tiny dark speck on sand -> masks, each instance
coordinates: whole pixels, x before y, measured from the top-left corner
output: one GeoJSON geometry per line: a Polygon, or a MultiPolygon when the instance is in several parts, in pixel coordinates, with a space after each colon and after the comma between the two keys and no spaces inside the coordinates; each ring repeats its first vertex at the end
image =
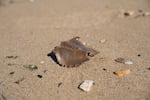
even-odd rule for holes
{"type": "Polygon", "coordinates": [[[20,82],[21,82],[25,79],[23,78],[22,78],[18,80],[13,83],[20,84],[20,82]]]}
{"type": "Polygon", "coordinates": [[[8,74],[12,75],[16,72],[11,72],[8,74]]]}
{"type": "Polygon", "coordinates": [[[58,85],[59,88],[62,84],[62,83],[61,81],[58,85]]]}
{"type": "Polygon", "coordinates": [[[136,56],[140,57],[142,55],[139,54],[136,56]]]}
{"type": "Polygon", "coordinates": [[[107,71],[107,69],[105,68],[102,69],[105,71],[107,71]]]}
{"type": "Polygon", "coordinates": [[[37,75],[38,78],[42,78],[44,76],[40,75],[37,75]]]}
{"type": "Polygon", "coordinates": [[[146,69],[150,70],[150,66],[149,68],[146,69]]]}

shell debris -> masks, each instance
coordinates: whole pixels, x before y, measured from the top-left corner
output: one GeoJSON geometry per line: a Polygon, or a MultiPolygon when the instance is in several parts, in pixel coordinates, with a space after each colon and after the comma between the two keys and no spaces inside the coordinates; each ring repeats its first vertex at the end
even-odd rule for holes
{"type": "Polygon", "coordinates": [[[80,84],[79,89],[80,89],[87,92],[91,90],[91,88],[94,84],[94,81],[92,80],[85,80],[80,84]]]}
{"type": "Polygon", "coordinates": [[[124,76],[125,75],[130,73],[130,70],[128,69],[124,69],[126,70],[119,70],[114,72],[114,74],[120,77],[124,76]]]}
{"type": "Polygon", "coordinates": [[[130,65],[134,63],[130,60],[126,60],[125,59],[124,64],[130,65]]]}
{"type": "Polygon", "coordinates": [[[120,57],[120,58],[115,59],[116,62],[125,64],[130,65],[134,63],[130,60],[126,59],[120,57]]]}

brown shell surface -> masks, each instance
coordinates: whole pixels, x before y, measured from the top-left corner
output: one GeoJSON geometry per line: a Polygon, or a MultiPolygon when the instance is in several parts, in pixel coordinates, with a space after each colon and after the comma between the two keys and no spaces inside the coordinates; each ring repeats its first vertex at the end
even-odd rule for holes
{"type": "Polygon", "coordinates": [[[74,49],[79,49],[85,52],[87,55],[92,57],[93,56],[97,54],[98,52],[99,54],[99,52],[91,48],[87,47],[81,42],[79,41],[79,37],[75,37],[71,39],[70,40],[61,42],[60,46],[61,44],[61,47],[66,47],[74,49]]]}
{"type": "Polygon", "coordinates": [[[75,37],[71,39],[70,40],[61,42],[60,45],[60,46],[55,47],[55,49],[53,51],[56,57],[57,61],[60,65],[70,67],[70,66],[72,67],[77,66],[84,62],[89,60],[89,56],[92,57],[98,53],[97,51],[91,48],[86,47],[83,43],[79,41],[79,37],[75,37]]]}
{"type": "Polygon", "coordinates": [[[85,52],[82,51],[77,49],[73,49],[62,47],[55,47],[54,51],[55,53],[56,59],[57,57],[58,62],[60,65],[69,67],[72,66],[72,67],[77,66],[86,61],[89,60],[85,53],[85,52]]]}

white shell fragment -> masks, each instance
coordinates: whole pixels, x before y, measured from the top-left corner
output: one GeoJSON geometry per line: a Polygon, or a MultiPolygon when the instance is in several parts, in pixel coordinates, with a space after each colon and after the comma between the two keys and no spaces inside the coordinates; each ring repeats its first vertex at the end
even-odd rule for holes
{"type": "Polygon", "coordinates": [[[124,64],[127,64],[130,65],[134,63],[130,60],[126,60],[125,59],[124,64]]]}
{"type": "Polygon", "coordinates": [[[80,89],[87,92],[90,91],[90,90],[94,83],[94,81],[90,80],[85,80],[80,84],[79,89],[80,89]]]}
{"type": "Polygon", "coordinates": [[[130,65],[134,63],[131,61],[132,60],[121,58],[121,57],[114,60],[116,61],[116,62],[125,64],[130,65]]]}

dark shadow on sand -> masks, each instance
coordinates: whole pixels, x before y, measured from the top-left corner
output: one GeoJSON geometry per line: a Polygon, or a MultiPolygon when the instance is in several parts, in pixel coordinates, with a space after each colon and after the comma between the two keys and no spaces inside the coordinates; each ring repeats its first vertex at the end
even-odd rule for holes
{"type": "Polygon", "coordinates": [[[57,64],[59,64],[56,57],[54,52],[51,52],[46,55],[48,56],[57,64]]]}

